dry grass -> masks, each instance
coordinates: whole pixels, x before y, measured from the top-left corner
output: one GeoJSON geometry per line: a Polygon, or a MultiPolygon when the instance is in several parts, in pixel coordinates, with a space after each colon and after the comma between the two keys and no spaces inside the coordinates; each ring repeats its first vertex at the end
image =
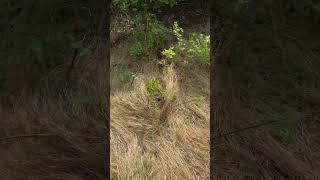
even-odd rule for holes
{"type": "Polygon", "coordinates": [[[126,56],[126,44],[122,44],[121,48],[116,48],[111,51],[111,63],[120,62],[118,68],[113,68],[111,72],[112,83],[111,108],[111,171],[112,179],[209,179],[209,137],[210,133],[209,126],[209,68],[206,67],[207,70],[199,74],[194,66],[187,71],[172,68],[168,71],[160,71],[156,64],[152,61],[148,63],[136,61],[126,56]],[[162,88],[160,95],[155,98],[147,96],[146,84],[153,77],[160,77],[162,88]],[[119,82],[119,74],[126,70],[130,70],[137,73],[137,78],[131,83],[126,84],[119,82]],[[196,89],[203,89],[207,90],[205,94],[197,93],[196,89]],[[192,74],[196,72],[198,76],[188,77],[188,73],[192,74]],[[198,100],[196,97],[201,95],[205,98],[198,100]]]}
{"type": "Polygon", "coordinates": [[[74,180],[97,179],[105,179],[104,165],[105,159],[105,153],[106,111],[106,97],[105,93],[106,85],[105,77],[106,73],[105,68],[106,61],[100,59],[105,57],[102,53],[98,52],[90,58],[77,64],[76,68],[72,74],[72,86],[68,89],[63,88],[62,83],[65,76],[65,71],[66,67],[59,67],[43,78],[37,91],[30,93],[30,91],[21,91],[3,102],[0,107],[0,148],[1,153],[0,162],[0,179],[47,179],[70,179],[74,180]],[[65,89],[58,93],[58,89],[65,89]],[[1,139],[3,137],[12,137],[5,139],[1,139]]]}
{"type": "Polygon", "coordinates": [[[290,112],[297,112],[302,115],[297,124],[283,128],[293,133],[286,134],[275,126],[271,125],[245,131],[228,137],[217,142],[217,150],[216,161],[219,179],[264,179],[268,180],[277,179],[298,179],[315,180],[320,178],[320,163],[319,144],[319,107],[319,78],[315,69],[319,69],[319,52],[313,51],[308,42],[298,32],[286,29],[281,34],[290,35],[304,41],[303,47],[294,40],[282,35],[276,42],[272,35],[258,30],[243,37],[248,46],[243,45],[239,54],[230,47],[233,62],[229,69],[229,77],[219,77],[224,79],[229,78],[230,83],[233,91],[225,94],[231,98],[230,102],[225,101],[230,98],[220,97],[217,103],[232,103],[233,110],[224,108],[219,113],[233,113],[233,117],[227,120],[219,115],[220,132],[225,133],[245,127],[273,120],[277,122],[281,121],[281,117],[289,118],[285,113],[290,112]]]}

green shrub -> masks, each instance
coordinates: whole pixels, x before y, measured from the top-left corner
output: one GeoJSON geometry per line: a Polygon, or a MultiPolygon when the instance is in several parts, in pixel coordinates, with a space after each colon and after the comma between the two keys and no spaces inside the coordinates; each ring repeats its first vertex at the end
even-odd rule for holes
{"type": "Polygon", "coordinates": [[[175,51],[174,52],[174,47],[170,47],[169,49],[165,49],[162,53],[165,57],[166,58],[168,59],[172,59],[177,55],[175,51]]]}
{"type": "Polygon", "coordinates": [[[164,41],[166,34],[170,32],[170,30],[157,22],[152,24],[151,24],[148,40],[149,40],[148,45],[149,48],[153,48],[150,46],[161,47],[162,47],[164,43],[164,41]]]}
{"type": "Polygon", "coordinates": [[[135,23],[134,31],[134,35],[137,42],[131,47],[130,54],[135,57],[139,58],[143,57],[147,57],[153,52],[163,45],[165,34],[169,31],[166,27],[162,25],[158,22],[156,16],[151,12],[163,6],[170,5],[168,6],[173,6],[178,2],[175,0],[112,0],[112,4],[116,6],[123,11],[133,14],[133,18],[135,23]]]}
{"type": "Polygon", "coordinates": [[[146,52],[145,53],[145,48],[143,44],[140,42],[136,42],[138,43],[133,44],[131,48],[130,49],[130,55],[136,57],[142,57],[144,56],[146,52]]]}
{"type": "Polygon", "coordinates": [[[175,22],[173,28],[173,32],[177,40],[177,43],[173,46],[168,49],[166,49],[162,51],[162,55],[164,56],[162,63],[166,64],[170,63],[181,64],[188,64],[195,60],[195,61],[199,61],[203,63],[210,64],[210,37],[211,36],[202,34],[192,33],[191,34],[187,40],[183,36],[183,30],[182,28],[178,26],[177,22],[175,22]]]}
{"type": "Polygon", "coordinates": [[[159,80],[160,79],[154,78],[153,78],[149,81],[148,81],[146,85],[147,93],[148,96],[153,97],[161,92],[162,86],[161,88],[161,84],[159,80]]]}
{"type": "Polygon", "coordinates": [[[200,61],[204,63],[210,63],[210,35],[206,36],[202,34],[198,34],[192,33],[187,43],[187,48],[186,53],[187,57],[191,59],[193,58],[200,61]]]}
{"type": "Polygon", "coordinates": [[[134,29],[134,35],[136,39],[136,43],[134,43],[130,50],[130,54],[135,57],[139,58],[148,56],[151,53],[156,52],[159,48],[163,48],[165,36],[169,31],[170,30],[156,21],[154,22],[149,24],[149,29],[147,34],[145,34],[143,29],[138,27],[134,29]]]}

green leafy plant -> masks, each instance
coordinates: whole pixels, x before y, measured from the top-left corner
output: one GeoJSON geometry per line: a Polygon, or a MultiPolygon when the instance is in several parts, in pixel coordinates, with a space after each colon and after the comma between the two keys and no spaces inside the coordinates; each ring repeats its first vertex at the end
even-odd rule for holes
{"type": "Polygon", "coordinates": [[[170,59],[171,60],[172,59],[177,55],[175,51],[174,52],[174,47],[170,47],[169,49],[165,49],[162,53],[166,59],[170,59]]]}
{"type": "Polygon", "coordinates": [[[130,49],[130,55],[136,57],[142,57],[144,56],[146,52],[145,53],[145,48],[143,44],[140,42],[138,42],[134,44],[130,49]]]}
{"type": "Polygon", "coordinates": [[[146,83],[147,95],[151,97],[153,97],[159,93],[161,92],[162,87],[160,82],[159,79],[155,78],[152,78],[151,80],[146,83]]]}
{"type": "Polygon", "coordinates": [[[186,50],[187,58],[188,56],[191,60],[193,58],[200,61],[204,63],[208,63],[209,65],[210,57],[210,35],[206,36],[202,34],[200,34],[192,33],[187,43],[188,49],[186,50]]]}
{"type": "Polygon", "coordinates": [[[185,65],[190,63],[195,60],[195,61],[199,61],[206,64],[210,64],[210,37],[211,36],[202,34],[192,33],[190,35],[187,39],[183,37],[183,28],[179,27],[177,22],[175,22],[173,28],[173,32],[177,40],[177,43],[169,48],[162,51],[162,56],[163,54],[164,58],[162,62],[164,64],[169,64],[173,63],[177,64],[181,64],[185,65]]]}

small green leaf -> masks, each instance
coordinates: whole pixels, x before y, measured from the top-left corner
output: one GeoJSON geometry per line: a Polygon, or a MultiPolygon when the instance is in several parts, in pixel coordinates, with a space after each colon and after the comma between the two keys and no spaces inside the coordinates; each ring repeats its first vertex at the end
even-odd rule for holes
{"type": "Polygon", "coordinates": [[[148,93],[147,95],[152,97],[156,95],[158,93],[160,93],[162,88],[160,82],[157,78],[153,77],[146,85],[147,93],[148,93]]]}

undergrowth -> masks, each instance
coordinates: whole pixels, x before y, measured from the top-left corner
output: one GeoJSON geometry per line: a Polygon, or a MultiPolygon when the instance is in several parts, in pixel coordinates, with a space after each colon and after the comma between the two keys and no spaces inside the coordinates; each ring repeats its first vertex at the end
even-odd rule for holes
{"type": "Polygon", "coordinates": [[[161,63],[163,64],[167,64],[174,63],[178,65],[190,65],[193,61],[198,61],[205,64],[210,64],[210,35],[207,35],[195,33],[191,33],[188,38],[184,38],[183,29],[179,27],[177,22],[175,22],[173,27],[173,31],[176,38],[178,42],[169,48],[162,51],[164,58],[161,63]]]}

